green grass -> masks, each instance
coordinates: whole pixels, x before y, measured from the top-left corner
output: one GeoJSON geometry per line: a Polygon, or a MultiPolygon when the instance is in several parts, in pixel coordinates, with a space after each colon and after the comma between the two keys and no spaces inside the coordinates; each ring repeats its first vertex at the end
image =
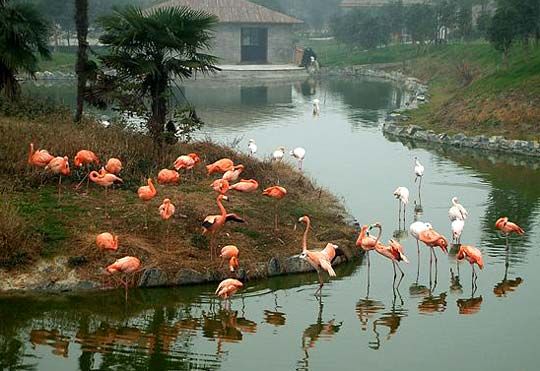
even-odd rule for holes
{"type": "Polygon", "coordinates": [[[75,69],[76,55],[75,53],[57,52],[52,54],[52,58],[49,60],[42,60],[39,62],[38,71],[51,71],[71,72],[73,73],[75,69]]]}

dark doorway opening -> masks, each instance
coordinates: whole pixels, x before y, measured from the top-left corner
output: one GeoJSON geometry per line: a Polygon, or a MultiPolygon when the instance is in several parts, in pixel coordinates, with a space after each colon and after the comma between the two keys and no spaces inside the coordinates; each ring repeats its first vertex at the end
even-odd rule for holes
{"type": "Polygon", "coordinates": [[[260,28],[250,27],[241,29],[241,62],[258,63],[267,63],[268,39],[268,28],[260,28]]]}

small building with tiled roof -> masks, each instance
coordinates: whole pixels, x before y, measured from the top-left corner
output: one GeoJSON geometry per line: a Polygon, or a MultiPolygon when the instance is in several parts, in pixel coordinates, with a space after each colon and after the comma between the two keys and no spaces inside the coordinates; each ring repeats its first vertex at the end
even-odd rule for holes
{"type": "Polygon", "coordinates": [[[170,0],[153,6],[153,8],[181,7],[187,6],[197,10],[203,10],[218,17],[219,23],[215,30],[214,47],[210,53],[220,58],[219,64],[288,64],[293,62],[295,46],[293,40],[293,26],[304,23],[303,21],[245,0],[170,0]]]}

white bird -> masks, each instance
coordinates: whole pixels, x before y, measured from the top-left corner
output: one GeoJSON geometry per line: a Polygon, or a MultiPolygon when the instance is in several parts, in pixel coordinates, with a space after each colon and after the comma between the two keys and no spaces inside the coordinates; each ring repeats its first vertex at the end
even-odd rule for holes
{"type": "Polygon", "coordinates": [[[415,164],[414,171],[416,176],[415,179],[415,184],[419,177],[420,179],[419,187],[420,187],[424,173],[425,168],[424,167],[419,161],[418,157],[415,157],[415,164]]]}
{"type": "Polygon", "coordinates": [[[256,154],[257,150],[257,146],[254,140],[252,139],[250,139],[248,145],[249,154],[250,156],[254,156],[256,154]]]}
{"type": "Polygon", "coordinates": [[[452,205],[449,210],[448,213],[450,220],[453,221],[458,219],[462,220],[466,220],[468,216],[468,212],[462,205],[458,203],[458,199],[457,197],[453,197],[451,201],[452,205]]]}
{"type": "Polygon", "coordinates": [[[412,236],[418,241],[420,233],[426,230],[433,229],[432,225],[428,222],[416,221],[410,225],[409,231],[412,236]]]}
{"type": "Polygon", "coordinates": [[[395,190],[393,194],[395,198],[399,200],[399,211],[398,216],[400,221],[401,219],[401,208],[403,204],[403,220],[405,220],[405,217],[406,207],[408,203],[409,199],[409,192],[408,188],[401,186],[395,190]]]}
{"type": "Polygon", "coordinates": [[[451,226],[453,239],[454,242],[460,244],[460,238],[465,224],[464,220],[460,219],[456,219],[451,222],[451,226]]]}
{"type": "Polygon", "coordinates": [[[305,149],[301,147],[298,147],[290,151],[290,155],[294,157],[298,160],[298,169],[302,171],[302,167],[303,161],[305,157],[306,151],[305,149]]]}
{"type": "Polygon", "coordinates": [[[318,99],[314,99],[312,103],[313,103],[313,116],[318,116],[320,113],[320,100],[318,99]]]}
{"type": "Polygon", "coordinates": [[[272,157],[274,161],[281,162],[285,154],[285,148],[283,147],[279,147],[279,148],[275,150],[272,154],[272,157]]]}

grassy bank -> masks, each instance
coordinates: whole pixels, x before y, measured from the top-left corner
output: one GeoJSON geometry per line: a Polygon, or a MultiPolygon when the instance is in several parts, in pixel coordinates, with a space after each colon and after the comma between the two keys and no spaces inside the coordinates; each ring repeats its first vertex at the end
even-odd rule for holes
{"type": "Polygon", "coordinates": [[[386,63],[398,63],[397,68],[428,83],[430,88],[430,102],[411,113],[412,118],[410,122],[441,132],[454,133],[462,132],[469,135],[501,135],[511,139],[540,140],[540,59],[540,47],[531,46],[527,51],[518,45],[511,51],[507,67],[502,62],[501,55],[488,44],[479,42],[474,43],[431,46],[423,53],[419,53],[416,47],[410,45],[389,47],[368,51],[355,50],[326,41],[319,41],[310,44],[316,51],[323,66],[341,66],[357,64],[386,63]]]}
{"type": "Polygon", "coordinates": [[[53,52],[50,60],[42,60],[39,62],[38,71],[52,71],[68,72],[73,73],[75,68],[76,58],[76,54],[71,52],[53,52]]]}
{"type": "Polygon", "coordinates": [[[237,213],[246,219],[246,224],[228,224],[217,240],[220,246],[235,244],[241,249],[241,268],[254,272],[258,262],[266,262],[273,257],[283,258],[300,252],[302,229],[294,230],[294,222],[305,213],[312,217],[314,228],[310,238],[312,247],[322,247],[326,242],[353,245],[354,230],[345,224],[346,212],[335,198],[286,164],[272,164],[267,161],[260,161],[211,142],[201,142],[168,146],[159,158],[153,157],[151,141],[143,136],[127,132],[118,127],[105,128],[92,122],[76,127],[70,122],[70,115],[50,114],[34,119],[0,117],[0,131],[3,137],[0,146],[2,160],[0,164],[2,201],[0,205],[0,267],[14,271],[30,271],[33,263],[58,256],[66,256],[82,278],[97,279],[102,276],[101,269],[121,256],[132,255],[140,257],[145,268],[157,267],[166,272],[175,272],[182,268],[191,268],[202,272],[219,269],[219,262],[209,260],[208,240],[201,235],[201,223],[206,215],[219,213],[210,183],[217,176],[207,177],[204,166],[225,156],[247,166],[242,178],[259,180],[260,191],[252,194],[232,193],[230,202],[225,205],[228,211],[237,213]],[[55,155],[68,155],[71,161],[79,149],[90,149],[96,152],[102,161],[114,156],[123,160],[124,168],[121,174],[125,184],[107,192],[92,183],[89,188],[74,189],[82,175],[72,171],[72,176],[62,181],[60,199],[57,194],[58,178],[28,167],[26,162],[29,142],[33,142],[40,148],[45,148],[55,155]],[[203,159],[192,175],[184,175],[179,186],[158,186],[158,196],[146,204],[138,199],[136,191],[148,177],[154,177],[161,168],[170,168],[176,156],[195,151],[203,159]],[[262,189],[278,182],[290,192],[280,204],[280,231],[273,230],[274,200],[261,196],[262,189]],[[95,244],[95,235],[107,231],[118,234],[121,248],[115,253],[99,251],[95,244]],[[168,225],[159,218],[158,207],[164,198],[170,198],[177,208],[177,215],[168,225]],[[148,218],[148,230],[143,227],[148,218]]]}

